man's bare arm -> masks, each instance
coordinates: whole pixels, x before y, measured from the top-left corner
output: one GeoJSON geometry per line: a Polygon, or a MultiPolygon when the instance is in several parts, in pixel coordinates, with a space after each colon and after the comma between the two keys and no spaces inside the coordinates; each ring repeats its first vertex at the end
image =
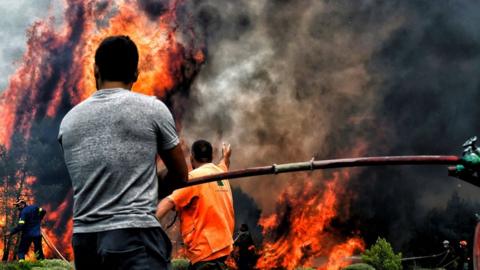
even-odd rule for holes
{"type": "Polygon", "coordinates": [[[169,211],[174,209],[175,207],[175,205],[171,199],[167,198],[163,198],[160,202],[157,207],[156,216],[159,220],[163,218],[168,212],[169,211]]]}
{"type": "Polygon", "coordinates": [[[230,165],[231,147],[230,144],[223,143],[222,146],[222,157],[220,161],[219,160],[219,165],[223,165],[222,164],[228,169],[229,169],[230,165]]]}
{"type": "Polygon", "coordinates": [[[159,180],[162,186],[168,185],[172,190],[178,188],[183,187],[183,185],[187,183],[188,179],[188,169],[183,152],[181,148],[180,143],[171,149],[158,152],[166,168],[166,171],[159,171],[158,174],[159,180]]]}

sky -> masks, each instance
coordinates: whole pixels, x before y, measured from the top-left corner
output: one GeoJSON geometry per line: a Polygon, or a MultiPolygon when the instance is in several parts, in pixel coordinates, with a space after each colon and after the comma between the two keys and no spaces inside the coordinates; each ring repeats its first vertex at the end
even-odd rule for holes
{"type": "Polygon", "coordinates": [[[17,65],[16,62],[20,60],[26,47],[27,33],[27,28],[37,20],[45,18],[52,9],[54,14],[61,9],[61,4],[59,0],[2,0],[0,3],[0,91],[4,91],[8,83],[9,76],[14,72],[17,65]]]}

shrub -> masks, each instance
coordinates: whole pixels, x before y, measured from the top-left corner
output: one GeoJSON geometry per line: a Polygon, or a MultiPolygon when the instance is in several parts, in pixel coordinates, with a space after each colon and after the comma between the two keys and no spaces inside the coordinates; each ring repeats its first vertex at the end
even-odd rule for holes
{"type": "Polygon", "coordinates": [[[401,253],[395,254],[390,244],[386,240],[382,238],[378,238],[375,244],[373,245],[362,254],[362,261],[372,266],[378,270],[402,270],[401,261],[401,257],[402,257],[401,253]]]}
{"type": "Polygon", "coordinates": [[[364,263],[356,263],[358,264],[353,264],[348,266],[344,268],[342,269],[344,270],[375,270],[375,268],[368,264],[364,263]]]}
{"type": "Polygon", "coordinates": [[[189,265],[189,261],[185,259],[176,259],[172,260],[172,269],[175,270],[188,270],[189,265]]]}
{"type": "Polygon", "coordinates": [[[65,262],[61,260],[42,260],[40,261],[32,261],[18,262],[0,263],[0,270],[73,270],[73,265],[65,262]]]}

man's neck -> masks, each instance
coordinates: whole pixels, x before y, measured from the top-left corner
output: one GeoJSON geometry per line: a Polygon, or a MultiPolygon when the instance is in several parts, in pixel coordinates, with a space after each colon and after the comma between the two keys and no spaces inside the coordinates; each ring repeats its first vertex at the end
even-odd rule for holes
{"type": "Polygon", "coordinates": [[[132,84],[125,84],[124,82],[116,81],[105,81],[100,85],[98,90],[109,89],[120,88],[124,89],[131,90],[132,84]]]}

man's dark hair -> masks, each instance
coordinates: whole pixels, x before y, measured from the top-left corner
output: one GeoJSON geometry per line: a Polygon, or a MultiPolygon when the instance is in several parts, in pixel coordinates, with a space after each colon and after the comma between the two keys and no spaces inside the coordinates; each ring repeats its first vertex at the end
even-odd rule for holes
{"type": "Polygon", "coordinates": [[[136,81],[137,77],[137,71],[139,55],[135,43],[127,36],[119,35],[121,36],[111,36],[104,39],[96,50],[95,57],[95,63],[98,67],[99,74],[102,80],[123,82],[128,84],[136,81]]]}
{"type": "Polygon", "coordinates": [[[199,162],[206,163],[212,162],[213,156],[213,151],[212,146],[208,141],[204,140],[198,140],[193,143],[191,148],[192,154],[194,159],[199,162]]]}

